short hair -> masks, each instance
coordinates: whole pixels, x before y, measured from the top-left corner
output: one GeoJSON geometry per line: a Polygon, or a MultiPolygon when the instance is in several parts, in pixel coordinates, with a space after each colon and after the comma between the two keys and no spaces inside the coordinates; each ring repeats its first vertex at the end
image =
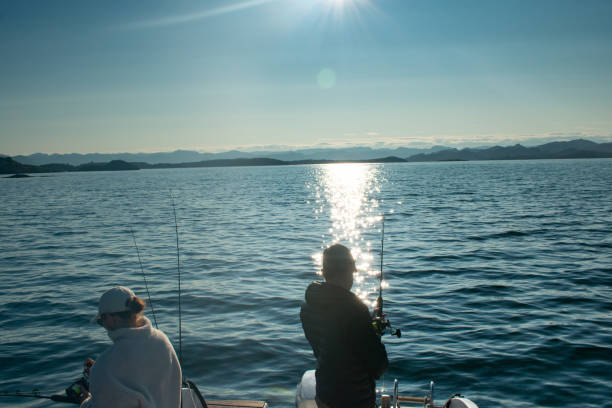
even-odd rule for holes
{"type": "Polygon", "coordinates": [[[333,278],[339,274],[343,274],[350,270],[351,274],[355,269],[355,261],[349,249],[344,245],[336,243],[326,248],[323,253],[323,274],[325,278],[333,278]]]}

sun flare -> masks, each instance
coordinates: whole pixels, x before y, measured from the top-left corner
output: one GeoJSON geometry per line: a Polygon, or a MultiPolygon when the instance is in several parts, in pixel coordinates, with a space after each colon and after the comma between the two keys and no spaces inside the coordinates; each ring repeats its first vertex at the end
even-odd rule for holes
{"type": "Polygon", "coordinates": [[[354,15],[358,15],[361,10],[365,12],[367,8],[372,6],[371,4],[371,0],[318,0],[317,4],[321,5],[324,9],[338,17],[345,14],[354,15]]]}

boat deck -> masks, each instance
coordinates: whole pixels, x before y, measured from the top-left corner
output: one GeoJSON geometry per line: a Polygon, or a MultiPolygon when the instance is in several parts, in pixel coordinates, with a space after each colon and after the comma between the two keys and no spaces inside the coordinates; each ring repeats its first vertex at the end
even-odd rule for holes
{"type": "Polygon", "coordinates": [[[267,404],[263,401],[238,400],[218,400],[216,401],[207,401],[208,408],[266,408],[267,404]]]}

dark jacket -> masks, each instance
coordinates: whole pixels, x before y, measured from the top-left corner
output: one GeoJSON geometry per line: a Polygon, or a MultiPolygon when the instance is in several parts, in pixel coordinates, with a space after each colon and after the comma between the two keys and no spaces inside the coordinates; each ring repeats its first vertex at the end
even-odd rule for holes
{"type": "Polygon", "coordinates": [[[372,407],[376,401],[375,382],[389,366],[385,348],[375,330],[368,309],[354,293],[339,286],[322,282],[314,282],[307,288],[305,296],[306,302],[301,309],[301,318],[303,329],[317,359],[316,380],[316,394],[321,401],[333,408],[351,408],[372,407]]]}

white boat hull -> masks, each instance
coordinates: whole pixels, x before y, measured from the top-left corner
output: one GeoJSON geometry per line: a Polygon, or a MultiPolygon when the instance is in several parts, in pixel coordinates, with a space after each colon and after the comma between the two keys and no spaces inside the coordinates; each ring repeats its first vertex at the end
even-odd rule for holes
{"type": "MultiPolygon", "coordinates": [[[[303,375],[297,387],[296,391],[295,404],[297,408],[317,408],[315,399],[316,391],[316,383],[315,370],[307,370],[303,375]]],[[[448,405],[445,402],[444,408],[478,408],[478,406],[472,401],[466,398],[458,396],[455,396],[447,401],[448,405]]],[[[391,401],[393,407],[400,407],[400,403],[395,401],[391,401]]]]}
{"type": "Polygon", "coordinates": [[[297,408],[318,408],[315,401],[316,389],[316,383],[315,370],[307,370],[303,375],[300,382],[297,387],[296,394],[296,399],[295,403],[297,408]]]}

